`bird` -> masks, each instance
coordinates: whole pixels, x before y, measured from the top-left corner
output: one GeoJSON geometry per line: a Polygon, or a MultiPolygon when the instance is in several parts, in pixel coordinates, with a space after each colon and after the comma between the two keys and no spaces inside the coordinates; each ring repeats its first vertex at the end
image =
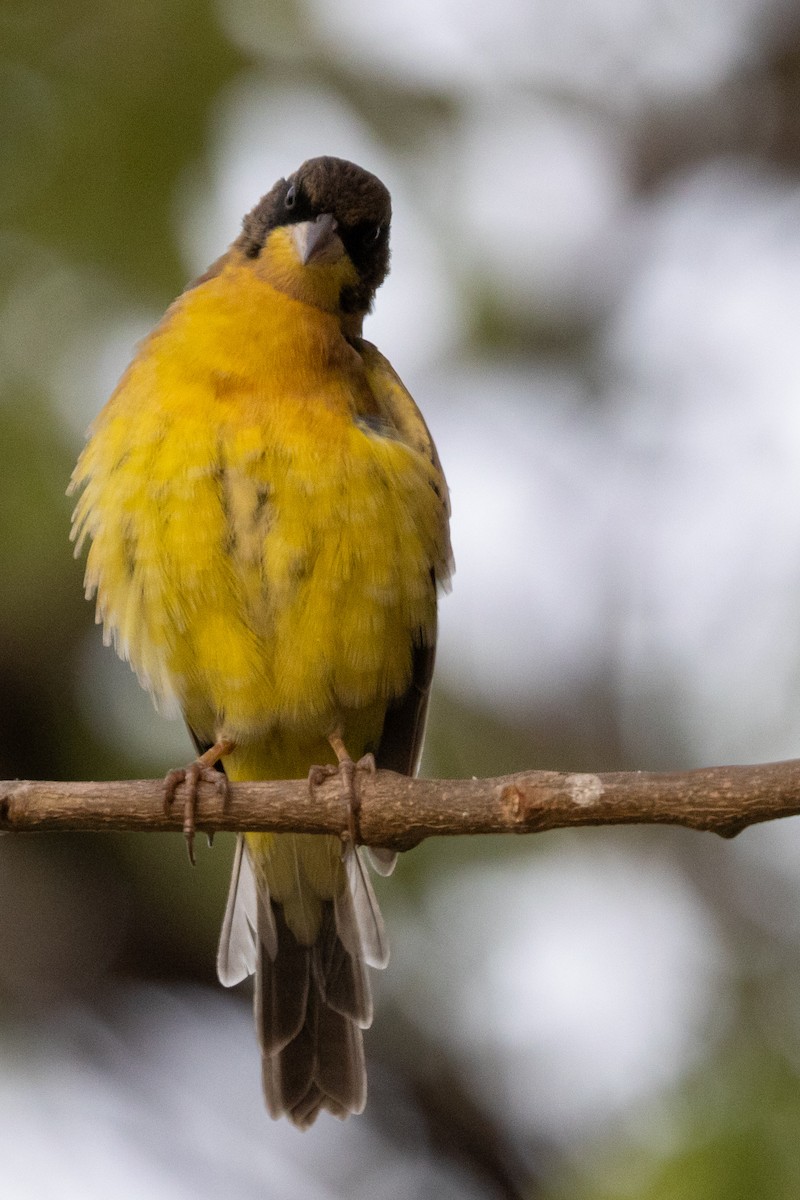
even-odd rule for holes
{"type": "Polygon", "coordinates": [[[352,801],[343,836],[251,832],[239,835],[216,964],[219,980],[228,987],[254,973],[254,1006],[266,1109],[305,1130],[324,1109],[340,1118],[363,1111],[367,1090],[362,1031],[372,1023],[372,1001],[366,968],[387,965],[388,940],[365,863],[388,875],[397,855],[357,845],[356,782],[362,771],[384,768],[411,775],[418,769],[434,664],[438,595],[447,588],[452,566],[449,493],[436,448],[421,413],[388,360],[363,335],[363,322],[389,269],[391,194],[374,174],[344,159],[328,156],[311,158],[269,190],[247,215],[231,247],[183,291],[140,345],[112,395],[92,425],[69,486],[77,496],[71,532],[77,556],[88,542],[85,586],[105,638],[131,665],[160,708],[182,713],[198,755],[164,779],[166,808],[183,786],[190,858],[198,784],[205,779],[224,795],[230,781],[305,778],[312,787],[329,772],[341,771],[352,801]]]}

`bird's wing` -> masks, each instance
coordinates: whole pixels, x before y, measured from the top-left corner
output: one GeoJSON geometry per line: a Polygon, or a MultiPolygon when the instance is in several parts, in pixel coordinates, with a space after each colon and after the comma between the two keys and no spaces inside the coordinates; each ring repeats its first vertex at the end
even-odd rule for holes
{"type": "Polygon", "coordinates": [[[403,441],[428,458],[434,468],[436,492],[440,498],[445,551],[440,562],[430,564],[437,583],[446,591],[454,568],[448,530],[450,513],[449,491],[434,442],[422,415],[410,394],[389,362],[374,345],[362,339],[356,339],[353,343],[364,364],[369,385],[380,408],[403,441]]]}
{"type": "MultiPolygon", "coordinates": [[[[453,567],[448,528],[450,511],[448,488],[434,443],[426,424],[413,399],[388,361],[371,343],[359,339],[354,343],[364,363],[369,384],[381,411],[400,439],[427,457],[434,468],[434,486],[441,502],[442,540],[443,551],[439,561],[431,563],[431,588],[447,588],[453,567]]],[[[390,704],[386,714],[381,738],[375,752],[376,766],[408,775],[415,775],[421,756],[436,649],[434,636],[413,648],[412,675],[408,688],[390,704]]],[[[382,874],[391,871],[396,856],[389,851],[374,850],[369,853],[373,864],[382,874]]]]}

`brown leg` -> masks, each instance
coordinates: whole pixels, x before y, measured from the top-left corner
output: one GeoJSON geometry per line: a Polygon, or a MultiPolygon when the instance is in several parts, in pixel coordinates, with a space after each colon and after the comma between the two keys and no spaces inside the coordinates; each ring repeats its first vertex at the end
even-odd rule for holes
{"type": "Polygon", "coordinates": [[[327,739],[338,759],[338,766],[315,766],[310,769],[308,779],[310,790],[328,778],[336,774],[341,778],[348,803],[348,814],[347,831],[341,836],[355,846],[361,843],[358,821],[361,799],[355,781],[357,771],[362,770],[374,774],[376,770],[375,758],[370,752],[354,763],[347,750],[339,730],[335,730],[327,739]]]}
{"type": "Polygon", "coordinates": [[[201,780],[212,785],[224,804],[229,794],[229,783],[225,774],[214,769],[214,765],[235,748],[235,743],[229,739],[220,739],[209,749],[185,767],[172,770],[164,778],[164,814],[169,815],[179,786],[185,783],[184,813],[183,832],[186,839],[190,862],[195,866],[194,842],[198,786],[201,780]]]}

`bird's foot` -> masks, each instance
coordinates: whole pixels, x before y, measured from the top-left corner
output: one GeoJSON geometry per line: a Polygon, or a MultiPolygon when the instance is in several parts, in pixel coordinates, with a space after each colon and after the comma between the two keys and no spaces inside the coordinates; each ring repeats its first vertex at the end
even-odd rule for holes
{"type": "Polygon", "coordinates": [[[347,751],[340,734],[334,732],[328,739],[338,759],[338,765],[312,766],[307,779],[312,798],[314,789],[327,779],[337,775],[340,779],[347,804],[347,827],[340,836],[354,847],[360,843],[359,814],[361,806],[361,798],[356,783],[357,773],[361,771],[374,775],[377,769],[373,753],[367,753],[355,763],[347,751]]]}
{"type": "MultiPolygon", "coordinates": [[[[191,864],[195,865],[194,843],[199,785],[201,781],[210,784],[222,801],[223,808],[228,798],[230,789],[228,779],[224,771],[215,769],[214,764],[234,748],[234,744],[226,740],[219,741],[202,755],[184,767],[171,770],[164,778],[164,813],[169,816],[179,787],[185,785],[183,816],[183,831],[191,864]]],[[[209,845],[213,839],[209,834],[209,845]]]]}

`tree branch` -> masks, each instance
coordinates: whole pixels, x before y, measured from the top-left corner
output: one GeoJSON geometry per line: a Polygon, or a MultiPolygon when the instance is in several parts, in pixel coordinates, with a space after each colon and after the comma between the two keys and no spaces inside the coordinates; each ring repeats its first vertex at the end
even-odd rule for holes
{"type": "MultiPolygon", "coordinates": [[[[637,824],[675,824],[732,838],[748,825],[800,813],[800,759],[780,763],[699,769],[684,773],[615,772],[595,775],[534,771],[490,779],[452,780],[411,779],[388,771],[356,773],[360,805],[357,817],[361,842],[396,849],[409,849],[430,836],[499,833],[528,833],[582,825],[637,824]]],[[[164,812],[162,781],[131,781],[96,783],[0,782],[0,831],[172,831],[182,828],[182,790],[168,815],[164,812]]],[[[196,828],[206,832],[251,830],[341,834],[348,829],[348,802],[341,777],[335,776],[312,789],[305,780],[233,783],[225,806],[209,784],[200,784],[196,828]]]]}

